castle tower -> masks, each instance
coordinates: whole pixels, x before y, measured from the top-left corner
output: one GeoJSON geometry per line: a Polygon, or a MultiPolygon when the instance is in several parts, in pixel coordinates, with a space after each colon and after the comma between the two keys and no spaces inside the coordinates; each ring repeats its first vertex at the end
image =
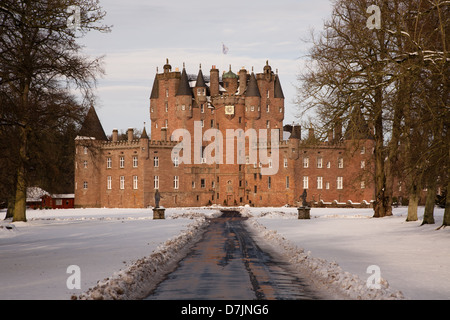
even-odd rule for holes
{"type": "Polygon", "coordinates": [[[238,86],[238,76],[234,73],[233,73],[231,69],[231,64],[230,66],[229,71],[223,74],[222,78],[224,86],[224,87],[227,91],[228,94],[235,94],[237,90],[238,86]]]}
{"type": "Polygon", "coordinates": [[[251,120],[258,120],[261,116],[261,110],[260,112],[261,104],[261,97],[260,93],[256,79],[255,75],[252,71],[245,94],[246,97],[245,102],[245,115],[246,119],[251,120]]]}
{"type": "Polygon", "coordinates": [[[193,96],[185,68],[183,65],[183,69],[177,92],[176,93],[176,112],[178,119],[185,121],[193,117],[192,104],[192,100],[193,96]]]}

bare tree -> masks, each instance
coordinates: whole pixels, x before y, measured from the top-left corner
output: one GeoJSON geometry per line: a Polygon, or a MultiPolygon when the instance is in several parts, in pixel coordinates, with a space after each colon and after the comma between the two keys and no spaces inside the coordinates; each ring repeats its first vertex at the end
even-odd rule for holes
{"type": "Polygon", "coordinates": [[[51,110],[64,109],[73,102],[69,93],[72,88],[80,90],[84,98],[80,105],[87,104],[92,98],[92,90],[95,86],[96,76],[102,72],[99,57],[92,60],[81,54],[82,47],[75,40],[91,30],[109,31],[109,27],[99,24],[105,15],[97,0],[46,0],[40,1],[18,0],[3,0],[0,5],[0,87],[2,98],[6,103],[7,112],[0,115],[0,124],[14,126],[17,130],[16,142],[18,146],[18,153],[16,161],[16,185],[14,215],[13,221],[26,221],[26,192],[30,166],[30,143],[33,135],[38,135],[46,130],[36,123],[35,115],[42,115],[51,110]],[[80,10],[80,20],[77,16],[75,26],[78,30],[70,27],[67,22],[74,18],[70,8],[80,10]]]}

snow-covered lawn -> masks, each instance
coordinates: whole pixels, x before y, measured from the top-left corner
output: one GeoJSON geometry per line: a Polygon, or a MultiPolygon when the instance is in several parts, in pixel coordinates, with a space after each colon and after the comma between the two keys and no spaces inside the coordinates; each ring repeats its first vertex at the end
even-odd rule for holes
{"type": "MultiPolygon", "coordinates": [[[[206,223],[204,217],[218,215],[219,208],[167,208],[165,220],[153,220],[151,209],[95,209],[27,210],[28,223],[0,222],[0,299],[70,299],[72,295],[81,296],[90,288],[97,287],[88,297],[119,298],[136,298],[125,291],[159,274],[148,274],[149,269],[155,270],[179,258],[185,244],[194,241],[206,223]],[[71,275],[66,269],[71,265],[79,265],[81,278],[81,289],[68,289],[66,282],[71,275]]],[[[380,219],[371,218],[372,209],[311,209],[311,220],[298,220],[296,208],[273,208],[243,208],[243,213],[250,216],[249,223],[253,230],[298,263],[306,261],[321,274],[336,282],[336,278],[340,278],[338,285],[355,286],[354,278],[359,278],[363,284],[371,274],[367,273],[367,266],[374,265],[380,267],[381,277],[389,282],[389,288],[394,292],[400,290],[406,299],[450,299],[450,228],[435,230],[442,222],[443,209],[435,209],[436,225],[419,226],[421,222],[405,222],[406,208],[395,208],[394,216],[380,219]]],[[[0,211],[0,220],[6,212],[0,211]]],[[[419,220],[423,211],[420,207],[419,220]]]]}
{"type": "MultiPolygon", "coordinates": [[[[365,282],[374,272],[367,273],[367,268],[372,265],[378,266],[382,278],[388,281],[391,291],[400,290],[406,299],[450,299],[450,227],[435,230],[442,225],[443,209],[435,208],[435,224],[420,226],[422,221],[424,208],[419,208],[419,222],[405,222],[407,211],[407,207],[394,208],[394,216],[381,218],[372,218],[373,213],[371,209],[331,209],[311,208],[311,220],[298,220],[296,208],[252,208],[251,213],[255,216],[259,232],[270,229],[265,238],[276,243],[275,235],[286,239],[290,246],[304,249],[308,256],[324,259],[329,263],[336,262],[344,271],[355,275],[365,282]]],[[[319,266],[318,271],[322,271],[319,266]]]]}

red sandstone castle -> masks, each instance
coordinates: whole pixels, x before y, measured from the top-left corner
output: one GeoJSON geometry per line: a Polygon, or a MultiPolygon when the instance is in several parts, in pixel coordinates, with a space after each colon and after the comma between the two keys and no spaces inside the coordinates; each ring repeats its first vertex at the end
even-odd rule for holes
{"type": "Polygon", "coordinates": [[[213,66],[208,77],[203,76],[201,65],[197,75],[188,75],[184,66],[182,72],[174,70],[167,60],[162,73],[156,73],[150,98],[151,140],[147,134],[145,127],[140,138],[134,138],[133,129],[128,129],[128,139],[119,141],[117,129],[113,131],[112,138],[108,140],[94,109],[90,109],[76,142],[75,173],[75,205],[79,207],[125,207],[142,208],[154,206],[154,196],[157,188],[161,195],[161,205],[165,207],[217,205],[242,205],[267,206],[298,205],[303,191],[307,189],[307,201],[312,205],[354,205],[369,206],[373,198],[372,165],[373,140],[369,138],[369,130],[360,112],[356,108],[344,134],[341,128],[335,128],[324,142],[314,137],[314,131],[310,128],[308,137],[302,137],[300,126],[283,125],[285,109],[283,92],[278,74],[266,63],[262,73],[249,72],[243,68],[236,74],[229,70],[220,76],[217,68],[213,66]]]}

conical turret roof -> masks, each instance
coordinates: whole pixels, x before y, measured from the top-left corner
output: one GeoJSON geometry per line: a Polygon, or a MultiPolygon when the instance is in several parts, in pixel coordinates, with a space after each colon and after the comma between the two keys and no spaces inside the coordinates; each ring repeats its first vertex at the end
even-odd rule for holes
{"type": "Polygon", "coordinates": [[[261,97],[257,83],[256,78],[253,72],[252,72],[250,77],[247,89],[245,95],[248,97],[261,97]]]}
{"type": "Polygon", "coordinates": [[[87,137],[92,137],[96,139],[97,140],[101,140],[105,141],[108,140],[94,107],[95,106],[91,106],[89,109],[85,119],[78,135],[80,136],[87,137]]]}
{"type": "Polygon", "coordinates": [[[185,95],[192,96],[192,91],[189,84],[189,80],[185,69],[184,67],[183,69],[179,85],[176,95],[176,96],[180,96],[185,95]]]}
{"type": "Polygon", "coordinates": [[[274,85],[274,97],[276,98],[280,98],[284,99],[284,96],[281,85],[278,75],[275,76],[274,85]]]}
{"type": "Polygon", "coordinates": [[[345,132],[344,138],[348,140],[357,139],[370,139],[370,131],[367,123],[361,111],[360,107],[356,106],[353,109],[347,128],[345,132]]]}
{"type": "Polygon", "coordinates": [[[155,75],[155,77],[151,93],[150,99],[158,99],[159,97],[159,82],[157,78],[157,75],[155,75]]]}
{"type": "Polygon", "coordinates": [[[205,87],[205,88],[207,87],[205,82],[201,68],[200,69],[197,77],[196,84],[195,86],[198,87],[205,87]]]}

